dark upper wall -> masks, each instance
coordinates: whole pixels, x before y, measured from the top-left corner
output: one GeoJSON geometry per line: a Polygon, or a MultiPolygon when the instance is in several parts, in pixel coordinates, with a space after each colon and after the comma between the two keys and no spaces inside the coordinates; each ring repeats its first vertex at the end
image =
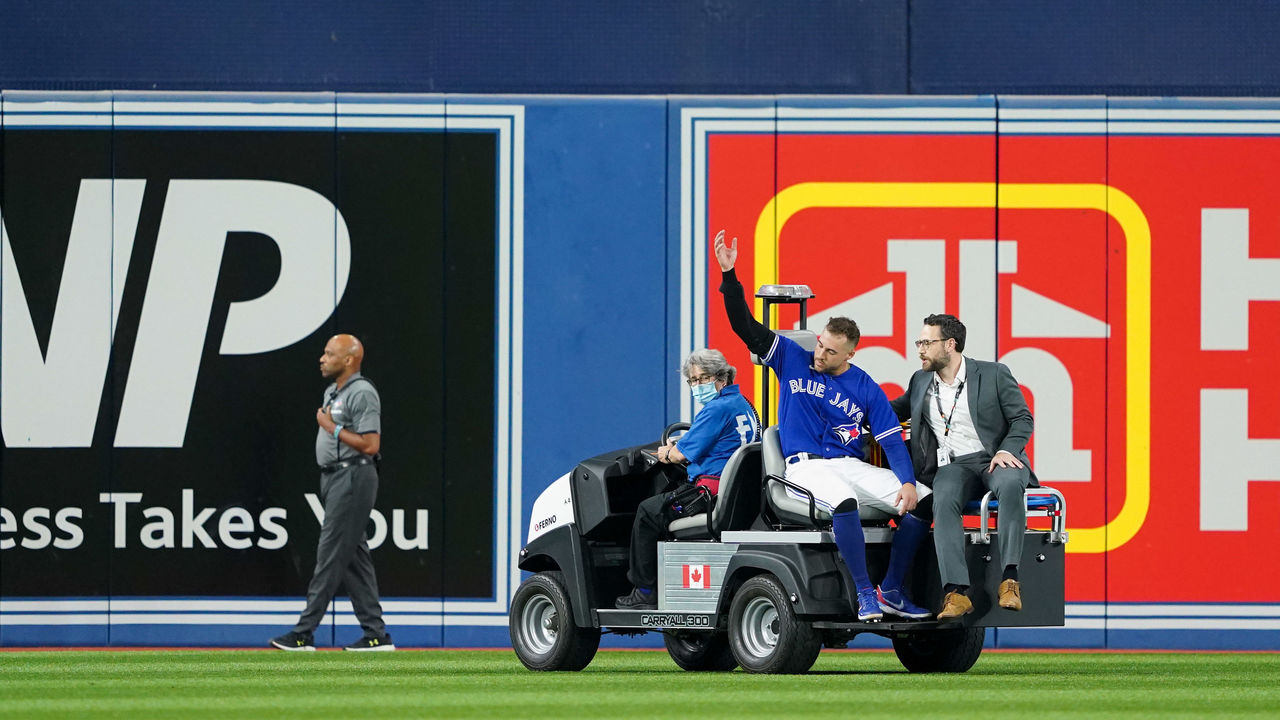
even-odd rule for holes
{"type": "Polygon", "coordinates": [[[226,0],[217,3],[187,0],[0,0],[0,89],[142,89],[549,93],[1077,93],[1184,95],[1280,95],[1280,5],[1260,0],[1178,0],[1125,2],[1038,0],[896,0],[776,2],[772,0],[722,0],[638,2],[483,0],[345,2],[338,0],[226,0]]]}

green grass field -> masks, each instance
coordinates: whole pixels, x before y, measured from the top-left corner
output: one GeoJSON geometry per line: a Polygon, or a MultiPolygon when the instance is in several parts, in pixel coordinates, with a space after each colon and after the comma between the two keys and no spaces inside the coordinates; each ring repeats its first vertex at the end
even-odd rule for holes
{"type": "Polygon", "coordinates": [[[699,674],[680,671],[662,651],[604,651],[581,673],[534,673],[525,670],[510,651],[404,651],[382,654],[327,652],[289,654],[265,651],[104,651],[0,652],[0,718],[328,718],[349,717],[652,718],[921,717],[949,718],[1118,717],[1186,718],[1275,717],[1280,713],[1280,654],[985,653],[970,672],[960,675],[909,675],[891,652],[824,652],[809,675],[759,676],[742,673],[699,674]]]}

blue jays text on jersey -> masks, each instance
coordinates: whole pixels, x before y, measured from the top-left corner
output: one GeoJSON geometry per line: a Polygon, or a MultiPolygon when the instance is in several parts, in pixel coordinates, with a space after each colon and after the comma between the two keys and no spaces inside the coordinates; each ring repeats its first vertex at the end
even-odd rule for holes
{"type": "Polygon", "coordinates": [[[837,376],[822,373],[812,368],[812,354],[788,338],[776,334],[773,343],[764,361],[777,375],[783,390],[779,403],[780,440],[784,456],[806,451],[825,458],[852,457],[866,459],[861,438],[863,424],[869,425],[871,435],[882,444],[895,475],[904,483],[914,483],[914,474],[900,434],[900,424],[883,391],[866,372],[853,365],[837,376]]]}
{"type": "Polygon", "coordinates": [[[865,413],[850,397],[843,395],[837,388],[831,398],[826,398],[827,386],[820,381],[810,379],[792,378],[788,383],[789,389],[792,394],[803,392],[819,398],[827,399],[829,404],[846,414],[856,427],[860,427],[865,413]]]}

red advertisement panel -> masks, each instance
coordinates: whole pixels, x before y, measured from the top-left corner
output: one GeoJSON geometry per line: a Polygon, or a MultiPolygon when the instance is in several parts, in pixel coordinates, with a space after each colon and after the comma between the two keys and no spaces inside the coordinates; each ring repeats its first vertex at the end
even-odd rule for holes
{"type": "MultiPolygon", "coordinates": [[[[1265,514],[1280,498],[1276,461],[1280,453],[1280,414],[1273,409],[1280,381],[1261,370],[1261,359],[1280,350],[1280,334],[1269,331],[1280,317],[1280,289],[1280,211],[1267,201],[1279,191],[1280,139],[1269,137],[1016,136],[987,134],[725,134],[707,137],[707,238],[723,227],[739,241],[738,275],[749,289],[767,282],[810,284],[817,297],[809,305],[812,327],[831,315],[847,315],[859,322],[864,336],[855,360],[895,398],[919,364],[911,344],[926,313],[954,312],[969,326],[968,356],[1007,363],[1023,386],[1038,421],[1030,452],[1038,476],[1068,498],[1069,602],[1274,602],[1280,595],[1280,581],[1257,574],[1257,551],[1280,541],[1280,527],[1265,514]],[[1220,577],[1249,578],[1249,582],[1214,582],[1220,577]]],[[[750,367],[749,358],[727,325],[717,290],[719,271],[711,262],[708,280],[708,345],[723,349],[738,368],[750,367]]],[[[790,328],[797,318],[785,310],[775,325],[790,328]]]]}

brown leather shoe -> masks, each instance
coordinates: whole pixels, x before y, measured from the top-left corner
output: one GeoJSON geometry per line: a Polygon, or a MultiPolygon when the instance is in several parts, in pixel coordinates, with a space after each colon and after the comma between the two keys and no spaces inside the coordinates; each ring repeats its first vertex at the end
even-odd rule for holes
{"type": "Polygon", "coordinates": [[[1007,579],[1000,584],[998,593],[999,597],[999,606],[1009,610],[1018,611],[1022,609],[1022,603],[1020,595],[1020,585],[1019,581],[1011,579],[1007,579]]]}
{"type": "Polygon", "coordinates": [[[956,618],[973,612],[973,606],[971,601],[965,594],[953,591],[946,594],[942,611],[938,613],[937,620],[941,621],[956,618]]]}

